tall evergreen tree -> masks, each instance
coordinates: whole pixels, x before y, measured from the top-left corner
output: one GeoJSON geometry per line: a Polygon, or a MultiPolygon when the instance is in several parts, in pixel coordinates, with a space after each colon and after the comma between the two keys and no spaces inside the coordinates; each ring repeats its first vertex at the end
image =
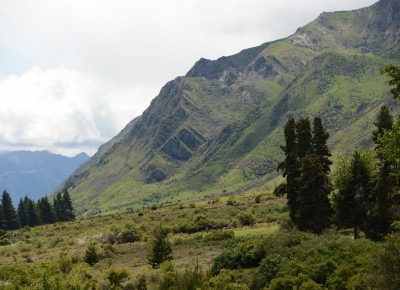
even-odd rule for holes
{"type": "Polygon", "coordinates": [[[5,222],[3,210],[1,203],[0,205],[0,230],[5,230],[5,222]]]}
{"type": "Polygon", "coordinates": [[[29,220],[28,224],[31,228],[32,227],[39,225],[41,222],[40,223],[40,218],[37,209],[36,204],[32,199],[28,199],[27,204],[28,220],[29,220]]]}
{"type": "Polygon", "coordinates": [[[370,230],[371,238],[375,240],[381,240],[388,233],[390,226],[392,217],[391,212],[391,208],[392,204],[390,196],[394,191],[396,186],[396,180],[393,175],[394,166],[393,162],[386,159],[380,153],[380,149],[383,145],[381,139],[385,132],[391,131],[393,127],[393,118],[389,111],[388,106],[382,106],[378,115],[377,120],[374,124],[376,128],[373,132],[373,140],[376,145],[375,150],[376,154],[380,161],[379,171],[374,181],[375,185],[372,192],[372,204],[369,223],[370,225],[370,230]]]}
{"type": "Polygon", "coordinates": [[[283,177],[286,177],[286,185],[285,191],[287,195],[288,204],[290,212],[290,218],[294,222],[297,209],[297,190],[298,192],[297,180],[300,174],[299,165],[297,154],[297,142],[296,123],[294,119],[289,119],[284,128],[285,145],[280,147],[284,152],[285,156],[285,160],[279,163],[277,170],[283,171],[283,177]]]}
{"type": "Polygon", "coordinates": [[[390,89],[390,91],[395,99],[399,99],[400,97],[400,67],[390,64],[384,67],[380,70],[381,74],[385,74],[389,76],[390,77],[389,84],[389,85],[394,86],[394,87],[390,89]]]}
{"type": "Polygon", "coordinates": [[[393,118],[389,111],[389,108],[385,105],[384,104],[381,108],[379,113],[377,117],[377,121],[373,123],[376,127],[376,128],[373,132],[373,140],[376,145],[379,145],[378,138],[383,136],[383,135],[387,130],[391,130],[393,126],[393,118]]]}
{"type": "Polygon", "coordinates": [[[56,222],[56,218],[53,207],[52,206],[49,201],[47,196],[44,197],[38,200],[37,206],[40,218],[43,224],[51,224],[55,222],[56,222]]]}
{"type": "Polygon", "coordinates": [[[300,118],[296,123],[296,130],[297,144],[296,151],[297,157],[301,159],[307,155],[312,154],[313,152],[312,140],[312,136],[310,122],[308,118],[300,118]]]}
{"type": "Polygon", "coordinates": [[[59,221],[63,221],[63,215],[64,217],[63,210],[63,203],[62,196],[60,192],[58,192],[55,197],[53,201],[53,206],[55,214],[56,220],[59,221]]]}
{"type": "Polygon", "coordinates": [[[322,126],[322,122],[320,118],[315,118],[313,133],[311,129],[309,118],[301,118],[296,122],[291,118],[285,126],[285,146],[280,146],[285,154],[285,160],[278,164],[278,170],[283,170],[283,177],[286,177],[286,183],[276,188],[276,194],[284,189],[287,194],[288,203],[291,221],[303,230],[310,230],[316,232],[321,232],[329,223],[330,206],[327,197],[331,190],[331,183],[328,174],[330,170],[331,161],[329,160],[330,154],[327,144],[327,140],[329,135],[322,126]],[[305,165],[311,162],[316,163],[307,169],[305,165]],[[311,173],[316,175],[312,180],[307,180],[311,173]],[[313,212],[317,214],[313,222],[311,216],[313,212]],[[316,204],[318,209],[312,209],[316,204]]]}
{"type": "Polygon", "coordinates": [[[64,191],[62,199],[63,203],[64,212],[65,220],[67,221],[71,221],[75,219],[75,215],[71,199],[69,194],[67,190],[65,191],[64,191]]]}
{"type": "Polygon", "coordinates": [[[28,226],[29,224],[29,219],[28,215],[27,202],[28,198],[26,195],[25,199],[20,199],[17,209],[17,211],[21,227],[28,226]]]}
{"type": "Polygon", "coordinates": [[[150,264],[151,264],[153,268],[158,268],[162,262],[172,260],[172,254],[171,243],[167,240],[168,231],[160,225],[155,228],[154,235],[153,239],[151,240],[151,244],[149,248],[148,256],[148,260],[150,264]]]}
{"type": "Polygon", "coordinates": [[[369,235],[368,223],[367,218],[368,204],[370,196],[371,175],[367,163],[356,150],[351,161],[350,171],[350,175],[343,187],[339,190],[335,208],[335,219],[338,224],[343,227],[354,227],[354,237],[358,238],[357,229],[363,229],[366,235],[369,235]]]}
{"type": "Polygon", "coordinates": [[[301,176],[299,180],[298,209],[296,215],[296,224],[299,229],[303,231],[310,231],[316,233],[320,233],[330,225],[331,210],[328,195],[330,194],[332,187],[330,179],[326,172],[324,171],[320,156],[312,154],[303,158],[301,164],[301,176]]]}
{"type": "Polygon", "coordinates": [[[5,229],[8,230],[12,230],[20,228],[20,225],[17,213],[12,203],[12,200],[10,194],[6,191],[4,191],[2,197],[2,205],[5,223],[5,229]]]}
{"type": "Polygon", "coordinates": [[[322,124],[322,120],[318,117],[316,117],[315,119],[314,117],[313,128],[313,136],[312,141],[314,152],[319,158],[324,172],[326,173],[330,172],[330,165],[332,165],[332,161],[330,161],[331,154],[327,145],[327,141],[329,137],[329,135],[324,128],[322,124]]]}

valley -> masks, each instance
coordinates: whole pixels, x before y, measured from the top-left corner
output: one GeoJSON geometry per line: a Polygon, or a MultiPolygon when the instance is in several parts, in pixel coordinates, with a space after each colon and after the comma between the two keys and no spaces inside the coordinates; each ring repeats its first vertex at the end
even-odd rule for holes
{"type": "Polygon", "coordinates": [[[10,201],[2,201],[0,208],[0,289],[120,289],[183,290],[376,289],[399,289],[400,285],[400,151],[400,106],[400,2],[396,0],[380,0],[372,6],[356,10],[324,13],[288,37],[243,50],[237,54],[212,60],[201,58],[186,74],[168,82],[142,115],[130,121],[120,133],[99,148],[98,152],[84,163],[59,185],[46,202],[54,215],[49,224],[42,219],[33,224],[20,222],[27,216],[46,216],[35,202],[27,200],[16,212],[10,201]]]}

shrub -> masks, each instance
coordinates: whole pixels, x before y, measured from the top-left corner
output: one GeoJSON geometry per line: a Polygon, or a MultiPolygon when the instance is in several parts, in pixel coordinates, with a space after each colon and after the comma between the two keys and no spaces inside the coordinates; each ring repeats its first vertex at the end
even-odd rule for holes
{"type": "Polygon", "coordinates": [[[249,213],[240,213],[237,218],[243,226],[247,226],[255,224],[255,219],[253,215],[249,213]]]}
{"type": "Polygon", "coordinates": [[[129,277],[129,274],[127,270],[123,268],[112,268],[108,270],[107,277],[108,283],[111,289],[117,288],[122,286],[121,284],[125,281],[127,281],[129,277]]]}
{"type": "Polygon", "coordinates": [[[147,286],[146,277],[143,275],[141,275],[138,280],[136,284],[136,289],[139,290],[147,290],[147,286]]]}
{"type": "Polygon", "coordinates": [[[211,268],[212,275],[217,275],[223,269],[228,269],[249,268],[258,266],[260,262],[265,255],[265,252],[262,247],[259,241],[259,237],[246,238],[235,238],[230,240],[223,249],[222,253],[213,260],[213,264],[211,268]]]}
{"type": "Polygon", "coordinates": [[[135,230],[130,229],[126,229],[118,233],[118,234],[116,238],[118,244],[131,243],[135,242],[140,241],[140,237],[139,233],[135,230]]]}
{"type": "Polygon", "coordinates": [[[114,255],[116,251],[115,247],[112,245],[106,245],[104,248],[101,256],[103,257],[101,258],[109,258],[113,256],[114,256],[114,255]]]}
{"type": "Polygon", "coordinates": [[[238,270],[234,270],[222,269],[218,276],[216,276],[210,279],[208,283],[207,284],[206,282],[205,289],[210,290],[232,290],[249,290],[249,288],[244,282],[243,276],[238,270]]]}
{"type": "Polygon", "coordinates": [[[91,266],[92,266],[98,262],[99,261],[99,257],[95,246],[92,242],[91,244],[89,244],[86,250],[84,258],[84,261],[91,266]]]}
{"type": "Polygon", "coordinates": [[[397,234],[390,235],[385,242],[382,247],[375,255],[373,260],[374,274],[373,280],[378,288],[387,289],[400,289],[400,275],[399,277],[400,269],[400,233],[395,233],[397,234]]]}

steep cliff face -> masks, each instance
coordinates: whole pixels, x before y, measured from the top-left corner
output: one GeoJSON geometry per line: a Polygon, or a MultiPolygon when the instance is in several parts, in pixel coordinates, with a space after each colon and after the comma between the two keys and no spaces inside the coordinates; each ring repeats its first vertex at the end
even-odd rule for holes
{"type": "Polygon", "coordinates": [[[61,188],[70,188],[79,213],[84,215],[142,207],[150,203],[167,203],[182,200],[233,193],[257,187],[265,188],[267,182],[276,176],[275,165],[281,157],[279,147],[282,141],[282,127],[290,116],[321,116],[331,135],[331,146],[335,153],[354,146],[363,148],[370,145],[368,132],[379,106],[390,99],[383,79],[377,71],[387,61],[394,62],[399,61],[399,1],[382,0],[373,6],[350,12],[323,13],[313,22],[301,28],[293,35],[287,38],[244,50],[234,56],[222,57],[215,61],[200,59],[184,77],[179,77],[165,85],[146,111],[131,123],[111,141],[101,147],[98,153],[63,184],[61,188]]]}

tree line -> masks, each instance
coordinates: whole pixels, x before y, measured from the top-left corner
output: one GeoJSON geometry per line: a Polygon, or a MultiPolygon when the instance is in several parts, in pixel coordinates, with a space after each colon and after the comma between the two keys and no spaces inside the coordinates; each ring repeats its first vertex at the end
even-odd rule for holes
{"type": "Polygon", "coordinates": [[[32,227],[44,224],[50,224],[61,221],[70,221],[75,219],[75,215],[71,199],[69,194],[66,190],[64,193],[58,193],[52,202],[50,202],[47,196],[41,198],[36,202],[28,197],[22,198],[20,200],[17,209],[13,206],[10,194],[6,191],[3,191],[0,207],[0,230],[15,230],[27,226],[32,227]]]}
{"type": "MultiPolygon", "coordinates": [[[[338,160],[333,178],[330,174],[331,156],[327,144],[329,136],[322,124],[322,120],[318,117],[314,118],[313,129],[308,118],[300,118],[299,120],[289,119],[284,128],[285,145],[281,147],[286,158],[278,164],[277,170],[282,171],[286,181],[274,189],[277,196],[286,195],[290,214],[290,220],[299,230],[320,233],[325,229],[334,224],[342,228],[353,228],[355,239],[360,229],[365,234],[366,238],[373,240],[381,240],[390,232],[392,221],[398,217],[400,206],[400,197],[399,193],[400,183],[399,157],[400,153],[400,117],[394,122],[387,106],[382,106],[374,124],[376,127],[371,136],[376,148],[372,151],[359,152],[355,150],[352,156],[343,156],[338,160]]],[[[390,91],[395,99],[400,98],[400,68],[392,65],[388,65],[382,69],[380,73],[387,74],[391,79],[388,84],[397,86],[390,91]]]]}

